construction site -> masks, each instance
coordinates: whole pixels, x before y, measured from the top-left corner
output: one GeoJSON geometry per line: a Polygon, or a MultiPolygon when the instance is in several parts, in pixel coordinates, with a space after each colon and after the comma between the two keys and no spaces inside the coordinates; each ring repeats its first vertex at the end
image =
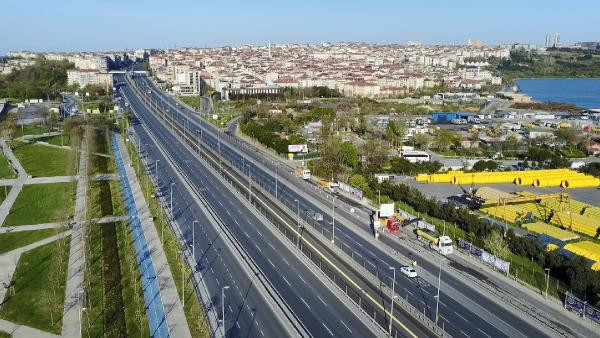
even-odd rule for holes
{"type": "Polygon", "coordinates": [[[592,195],[599,195],[600,179],[567,169],[515,171],[507,172],[485,172],[467,173],[460,171],[452,171],[448,173],[416,176],[416,185],[420,190],[429,186],[451,185],[460,189],[459,195],[449,196],[449,200],[458,200],[472,209],[477,209],[485,219],[489,219],[491,223],[501,226],[504,231],[512,227],[518,229],[520,233],[529,234],[536,237],[541,246],[547,250],[560,250],[561,254],[568,256],[577,255],[585,258],[593,270],[600,270],[600,207],[596,201],[580,200],[573,198],[572,193],[585,190],[592,195]],[[537,192],[526,191],[525,187],[533,187],[537,192]],[[495,189],[499,185],[503,189],[495,189]]]}

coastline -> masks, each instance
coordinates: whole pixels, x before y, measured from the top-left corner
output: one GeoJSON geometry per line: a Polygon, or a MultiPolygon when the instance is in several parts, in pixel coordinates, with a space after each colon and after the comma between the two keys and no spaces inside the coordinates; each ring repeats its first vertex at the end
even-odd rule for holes
{"type": "MultiPolygon", "coordinates": [[[[584,96],[581,100],[576,96],[571,97],[566,101],[564,97],[561,99],[553,99],[548,97],[544,100],[536,99],[535,94],[530,92],[523,91],[521,84],[527,81],[532,80],[541,81],[558,80],[579,80],[596,81],[600,81],[600,77],[534,77],[532,78],[517,78],[513,79],[512,84],[513,88],[517,87],[515,92],[524,94],[531,97],[535,102],[547,102],[566,103],[575,105],[578,108],[583,110],[588,109],[598,109],[593,107],[597,105],[600,109],[600,102],[598,103],[594,102],[594,100],[589,101],[589,99],[584,96]],[[520,79],[522,82],[518,83],[520,79]],[[585,107],[589,105],[592,107],[585,107]]],[[[575,85],[583,88],[586,86],[579,85],[575,85]]],[[[548,94],[553,91],[548,90],[548,94]]],[[[555,96],[554,94],[549,96],[555,96]]]]}

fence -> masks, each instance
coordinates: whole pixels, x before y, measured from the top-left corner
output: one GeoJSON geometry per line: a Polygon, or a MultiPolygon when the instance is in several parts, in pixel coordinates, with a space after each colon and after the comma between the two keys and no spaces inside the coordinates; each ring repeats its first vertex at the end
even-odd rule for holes
{"type": "Polygon", "coordinates": [[[502,272],[508,274],[510,267],[510,263],[503,260],[483,250],[468,242],[460,239],[458,248],[469,253],[472,256],[476,257],[484,263],[490,266],[495,269],[497,269],[502,272]]]}
{"type": "Polygon", "coordinates": [[[600,309],[597,308],[591,305],[587,304],[587,302],[580,299],[567,292],[565,295],[565,300],[564,305],[565,309],[572,310],[576,311],[585,318],[589,319],[598,324],[600,324],[600,309]]]}

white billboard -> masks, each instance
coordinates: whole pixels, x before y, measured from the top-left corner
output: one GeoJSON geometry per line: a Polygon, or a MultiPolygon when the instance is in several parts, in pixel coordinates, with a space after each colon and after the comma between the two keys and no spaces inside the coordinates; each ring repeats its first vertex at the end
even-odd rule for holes
{"type": "Polygon", "coordinates": [[[387,204],[381,204],[380,207],[379,213],[379,217],[389,217],[394,215],[394,203],[391,203],[387,204]]]}
{"type": "Polygon", "coordinates": [[[293,145],[288,145],[288,152],[291,153],[300,153],[300,152],[304,153],[308,153],[308,148],[307,144],[291,144],[293,145]]]}

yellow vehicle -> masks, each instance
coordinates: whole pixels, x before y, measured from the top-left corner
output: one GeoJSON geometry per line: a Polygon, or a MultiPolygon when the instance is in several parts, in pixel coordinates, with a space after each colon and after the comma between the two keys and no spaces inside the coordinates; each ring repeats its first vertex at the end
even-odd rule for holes
{"type": "Polygon", "coordinates": [[[325,180],[319,180],[320,185],[322,186],[325,191],[335,194],[338,193],[339,188],[339,184],[338,183],[325,180]]]}

